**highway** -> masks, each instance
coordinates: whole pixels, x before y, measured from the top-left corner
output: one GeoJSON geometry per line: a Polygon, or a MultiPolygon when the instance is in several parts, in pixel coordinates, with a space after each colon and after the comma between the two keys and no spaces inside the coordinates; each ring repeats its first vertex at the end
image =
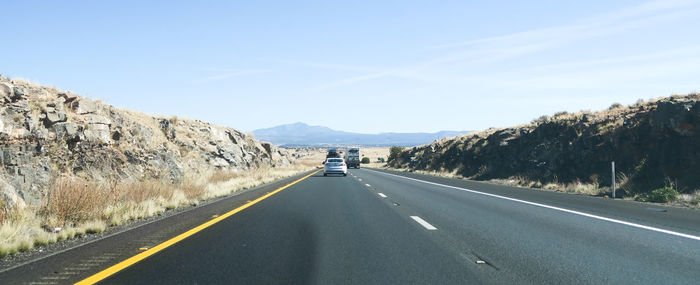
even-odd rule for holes
{"type": "Polygon", "coordinates": [[[314,174],[280,190],[293,179],[269,185],[119,234],[0,273],[1,284],[38,282],[42,284],[72,283],[101,272],[100,284],[608,284],[694,284],[700,279],[700,211],[633,202],[503,186],[478,182],[380,170],[352,169],[346,177],[314,174]],[[139,240],[153,247],[217,216],[267,194],[263,199],[188,236],[118,270],[103,274],[109,267],[138,254],[137,244],[125,245],[130,240],[139,240]],[[107,256],[93,266],[75,267],[92,256],[107,256]],[[77,270],[76,274],[60,275],[65,268],[77,270]],[[149,233],[158,233],[158,238],[144,239],[149,233]]]}

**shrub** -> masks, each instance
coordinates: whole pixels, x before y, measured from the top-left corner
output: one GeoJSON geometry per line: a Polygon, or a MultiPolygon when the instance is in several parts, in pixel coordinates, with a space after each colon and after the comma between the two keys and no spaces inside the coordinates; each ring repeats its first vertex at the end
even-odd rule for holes
{"type": "Polygon", "coordinates": [[[651,192],[647,197],[647,201],[663,203],[669,202],[675,200],[679,194],[677,190],[671,187],[666,186],[666,187],[655,189],[651,191],[651,192]]]}
{"type": "Polygon", "coordinates": [[[610,110],[611,110],[623,107],[623,105],[619,103],[614,103],[607,109],[610,110]]]}
{"type": "Polygon", "coordinates": [[[391,161],[397,158],[403,150],[403,148],[398,146],[392,146],[390,149],[390,154],[388,158],[389,161],[391,161]]]}
{"type": "Polygon", "coordinates": [[[546,115],[543,115],[539,117],[538,118],[531,121],[532,124],[545,123],[548,119],[549,121],[550,117],[546,115]]]}
{"type": "Polygon", "coordinates": [[[367,157],[363,157],[361,161],[362,164],[368,164],[370,163],[370,159],[367,157]]]}
{"type": "Polygon", "coordinates": [[[77,178],[57,178],[50,186],[48,192],[43,201],[41,212],[44,216],[57,219],[58,225],[64,225],[67,223],[81,222],[98,217],[102,207],[105,201],[106,191],[99,183],[77,178]]]}

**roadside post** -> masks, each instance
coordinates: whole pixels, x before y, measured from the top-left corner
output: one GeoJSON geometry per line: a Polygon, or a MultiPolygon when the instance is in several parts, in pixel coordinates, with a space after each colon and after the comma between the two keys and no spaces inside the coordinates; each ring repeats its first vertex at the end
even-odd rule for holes
{"type": "Polygon", "coordinates": [[[615,176],[615,163],[613,160],[611,164],[612,172],[612,198],[616,198],[615,191],[615,183],[616,185],[615,176]]]}

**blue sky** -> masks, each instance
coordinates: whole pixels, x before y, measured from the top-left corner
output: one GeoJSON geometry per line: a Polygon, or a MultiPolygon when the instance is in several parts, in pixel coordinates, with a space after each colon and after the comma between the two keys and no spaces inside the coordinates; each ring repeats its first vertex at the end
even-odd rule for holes
{"type": "Polygon", "coordinates": [[[174,115],[218,123],[246,131],[299,121],[346,131],[367,132],[431,132],[441,130],[475,130],[516,125],[556,111],[601,110],[616,102],[631,104],[637,100],[700,91],[700,1],[401,1],[112,1],[6,1],[2,4],[0,58],[0,75],[18,77],[96,98],[115,106],[162,115],[174,115]]]}

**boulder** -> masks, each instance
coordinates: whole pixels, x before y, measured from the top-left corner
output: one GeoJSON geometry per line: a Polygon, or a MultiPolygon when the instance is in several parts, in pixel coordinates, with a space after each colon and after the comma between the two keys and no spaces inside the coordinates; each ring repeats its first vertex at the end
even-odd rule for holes
{"type": "Polygon", "coordinates": [[[237,141],[235,133],[229,130],[228,129],[225,133],[227,134],[230,141],[234,144],[238,144],[238,141],[237,141]]]}
{"type": "Polygon", "coordinates": [[[82,117],[85,121],[86,124],[98,124],[105,125],[109,126],[112,123],[110,119],[104,116],[93,114],[87,114],[82,116],[82,117]]]}
{"type": "Polygon", "coordinates": [[[265,151],[266,152],[269,154],[271,153],[271,144],[266,142],[265,142],[261,143],[261,144],[265,151]]]}
{"type": "MultiPolygon", "coordinates": [[[[71,108],[77,113],[82,115],[87,114],[93,114],[97,113],[97,103],[94,101],[84,98],[80,99],[71,103],[71,108]]],[[[68,101],[68,99],[65,100],[68,101]]]]}
{"type": "Polygon", "coordinates": [[[96,142],[110,142],[110,132],[109,125],[101,124],[89,124],[83,132],[84,136],[87,141],[96,142]]]}
{"type": "Polygon", "coordinates": [[[59,93],[57,96],[64,99],[64,103],[69,104],[75,101],[78,97],[77,95],[70,93],[59,93]]]}
{"type": "Polygon", "coordinates": [[[12,85],[8,83],[0,83],[0,97],[5,97],[10,98],[14,96],[14,89],[12,85]]]}
{"type": "Polygon", "coordinates": [[[5,210],[16,207],[22,208],[26,206],[25,202],[22,197],[18,195],[14,187],[3,180],[0,180],[0,201],[4,201],[4,204],[0,204],[6,208],[1,210],[5,210]]]}
{"type": "Polygon", "coordinates": [[[11,86],[13,91],[9,96],[12,102],[15,102],[20,100],[25,99],[26,95],[25,96],[24,88],[12,87],[14,86],[10,85],[11,86]]]}
{"type": "Polygon", "coordinates": [[[78,133],[79,129],[78,125],[68,122],[60,122],[52,126],[52,129],[56,135],[57,140],[58,139],[71,139],[75,138],[78,133]]]}
{"type": "Polygon", "coordinates": [[[45,120],[45,125],[50,126],[56,123],[62,122],[66,122],[67,120],[67,114],[59,111],[54,110],[46,113],[45,120]]]}
{"type": "Polygon", "coordinates": [[[159,124],[161,129],[168,140],[174,140],[176,136],[176,132],[172,125],[168,119],[159,119],[159,124]]]}

